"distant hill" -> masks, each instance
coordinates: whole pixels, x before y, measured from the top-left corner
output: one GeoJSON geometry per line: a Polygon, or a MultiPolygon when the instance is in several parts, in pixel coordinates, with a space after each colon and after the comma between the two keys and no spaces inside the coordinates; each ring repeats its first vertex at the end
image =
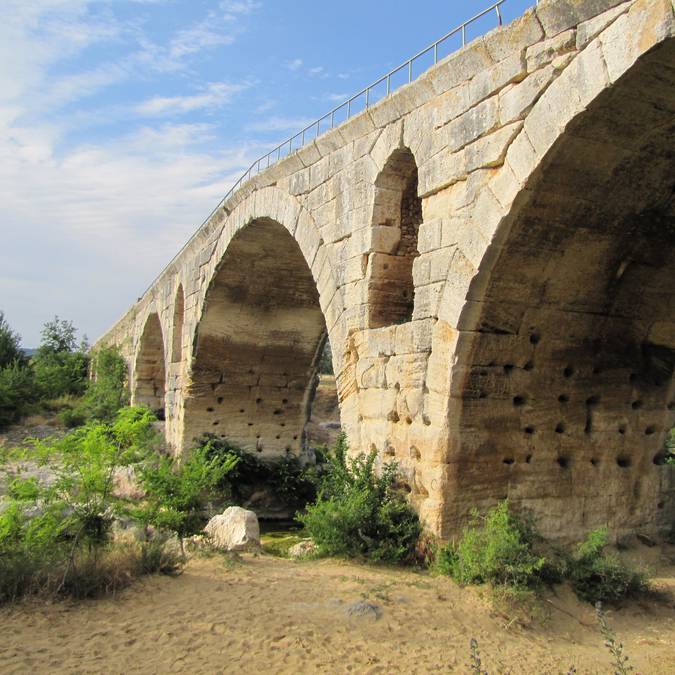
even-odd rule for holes
{"type": "Polygon", "coordinates": [[[23,353],[29,358],[33,356],[37,351],[37,349],[35,348],[22,348],[23,353]]]}

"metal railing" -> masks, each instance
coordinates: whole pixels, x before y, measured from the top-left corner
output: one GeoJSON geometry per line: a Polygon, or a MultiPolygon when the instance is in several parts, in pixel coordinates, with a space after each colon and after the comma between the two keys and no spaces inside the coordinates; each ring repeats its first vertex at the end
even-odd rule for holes
{"type": "Polygon", "coordinates": [[[343,117],[338,122],[338,126],[363,110],[355,111],[357,102],[362,101],[364,111],[375,103],[385,98],[398,88],[410,83],[420,75],[413,77],[413,67],[416,61],[433,52],[433,65],[437,65],[439,58],[439,47],[450,38],[460,34],[463,47],[467,42],[467,28],[479,19],[493,12],[496,16],[498,26],[502,25],[503,21],[501,7],[508,0],[498,0],[491,5],[447,33],[433,43],[352,96],[341,103],[330,111],[278,145],[268,153],[255,160],[233,185],[196,231],[156,278],[152,281],[145,294],[186,249],[201,229],[227,200],[248,180],[273,165],[281,159],[287,157],[324,133],[334,128],[340,112],[345,111],[343,117]],[[392,85],[392,78],[403,71],[407,73],[407,82],[392,85]],[[373,94],[375,88],[386,83],[386,93],[375,100],[373,94]]]}

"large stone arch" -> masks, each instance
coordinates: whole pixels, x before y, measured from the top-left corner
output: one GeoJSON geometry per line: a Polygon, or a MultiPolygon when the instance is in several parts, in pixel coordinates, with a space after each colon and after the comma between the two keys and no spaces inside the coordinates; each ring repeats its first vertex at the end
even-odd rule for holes
{"type": "Polygon", "coordinates": [[[145,405],[157,413],[160,418],[164,419],[166,380],[166,361],[162,326],[157,311],[149,311],[146,316],[136,350],[134,361],[131,394],[131,404],[136,405],[145,405]]]}
{"type": "Polygon", "coordinates": [[[297,202],[274,187],[255,192],[229,215],[213,252],[204,284],[192,346],[190,382],[184,393],[182,445],[186,449],[194,438],[205,432],[213,433],[268,456],[300,453],[304,446],[303,434],[315,385],[316,370],[325,339],[330,333],[335,371],[339,373],[341,329],[336,323],[342,310],[341,296],[315,224],[297,202]]]}
{"type": "MultiPolygon", "coordinates": [[[[609,525],[615,535],[641,528],[651,532],[672,524],[673,493],[658,459],[664,436],[675,420],[674,386],[675,350],[675,266],[675,42],[671,37],[652,49],[644,35],[633,36],[645,53],[629,42],[620,58],[608,34],[584,50],[529,114],[519,138],[509,150],[501,175],[491,184],[492,222],[482,222],[484,236],[493,240],[479,259],[461,311],[446,298],[445,317],[454,324],[454,366],[450,369],[445,494],[442,532],[455,531],[471,506],[487,506],[504,497],[537,513],[541,529],[550,536],[579,537],[594,526],[609,525]],[[505,187],[504,172],[509,171],[516,186],[521,175],[523,188],[505,187]],[[575,95],[568,107],[554,107],[563,93],[575,95]]],[[[626,26],[617,26],[617,35],[625,38],[626,26]]],[[[463,255],[465,266],[477,262],[463,255]]]]}

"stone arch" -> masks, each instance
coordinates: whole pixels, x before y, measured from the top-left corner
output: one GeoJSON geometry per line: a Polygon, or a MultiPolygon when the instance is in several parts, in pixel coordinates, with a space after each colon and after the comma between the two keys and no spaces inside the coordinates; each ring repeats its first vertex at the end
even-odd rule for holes
{"type": "Polygon", "coordinates": [[[146,318],[137,349],[133,372],[132,405],[145,405],[157,413],[160,419],[164,419],[165,391],[165,363],[164,344],[162,327],[157,312],[150,312],[146,318]]]}
{"type": "MultiPolygon", "coordinates": [[[[207,431],[225,437],[247,449],[272,457],[290,453],[299,454],[304,448],[304,432],[316,383],[315,375],[327,333],[331,334],[332,344],[341,344],[340,327],[335,325],[342,310],[341,296],[314,223],[295,201],[274,188],[262,189],[243,202],[230,214],[217,243],[202,296],[200,317],[193,341],[191,380],[184,400],[183,447],[187,447],[194,438],[207,431]]],[[[339,349],[333,349],[334,371],[339,372],[340,357],[339,349]]]]}
{"type": "Polygon", "coordinates": [[[654,48],[608,87],[601,89],[565,127],[515,199],[486,252],[457,323],[459,330],[451,374],[448,419],[452,421],[446,461],[452,472],[453,493],[446,495],[443,531],[454,531],[467,512],[466,504],[487,506],[504,497],[535,512],[545,535],[578,538],[594,526],[609,525],[615,535],[641,528],[653,531],[671,524],[675,499],[658,459],[664,435],[675,421],[675,324],[671,315],[675,300],[675,147],[675,71],[662,65],[675,62],[675,42],[671,39],[654,48]]]}
{"type": "Polygon", "coordinates": [[[174,297],[172,331],[172,346],[171,359],[172,363],[178,363],[182,361],[183,345],[183,336],[184,316],[185,312],[184,308],[185,302],[183,287],[182,283],[179,284],[174,297]]]}
{"type": "Polygon", "coordinates": [[[414,302],[413,263],[419,254],[418,247],[419,226],[422,222],[422,202],[418,194],[418,169],[414,156],[408,147],[399,147],[392,152],[375,180],[372,223],[373,239],[377,244],[375,251],[370,255],[368,284],[369,292],[368,325],[371,329],[412,321],[414,302]]]}

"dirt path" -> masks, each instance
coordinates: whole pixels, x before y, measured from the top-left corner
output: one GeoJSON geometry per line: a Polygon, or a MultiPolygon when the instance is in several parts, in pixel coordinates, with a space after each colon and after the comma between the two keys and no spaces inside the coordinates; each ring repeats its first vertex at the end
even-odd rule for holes
{"type": "MultiPolygon", "coordinates": [[[[236,564],[219,557],[193,560],[179,578],[152,577],[132,587],[118,597],[78,604],[24,605],[1,609],[0,672],[5,673],[394,673],[467,672],[470,637],[478,639],[484,666],[490,673],[567,673],[570,665],[576,665],[578,673],[612,673],[590,606],[578,603],[567,591],[551,597],[546,621],[526,627],[497,612],[473,589],[459,589],[450,580],[406,571],[374,568],[332,561],[296,562],[264,556],[247,556],[236,564]],[[381,618],[348,616],[347,607],[364,599],[379,605],[381,618]]],[[[671,602],[632,604],[608,615],[638,673],[664,675],[675,672],[675,605],[671,602]]],[[[675,591],[675,568],[669,566],[660,584],[675,591]]]]}

